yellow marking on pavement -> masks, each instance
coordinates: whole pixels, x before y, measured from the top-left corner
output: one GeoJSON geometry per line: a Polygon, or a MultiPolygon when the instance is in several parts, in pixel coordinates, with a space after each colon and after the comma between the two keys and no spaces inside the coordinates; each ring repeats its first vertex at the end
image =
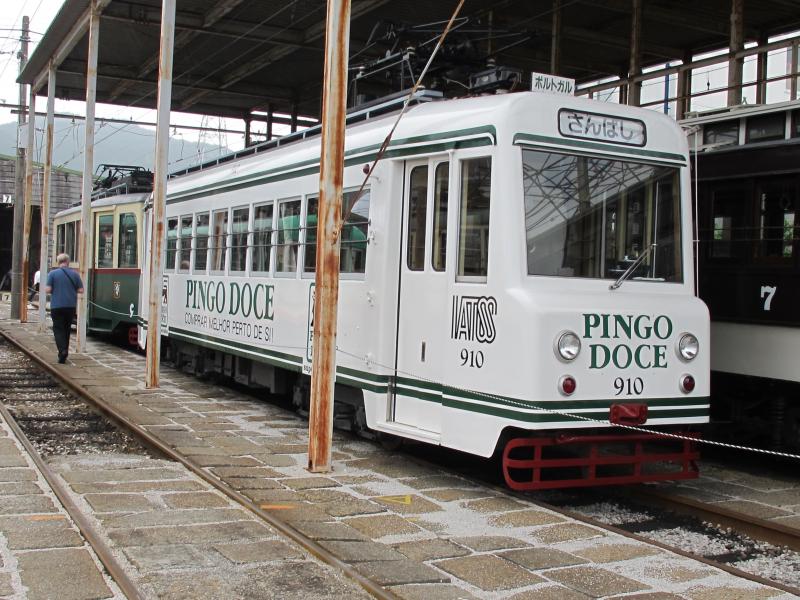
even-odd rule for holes
{"type": "Polygon", "coordinates": [[[46,521],[63,520],[66,518],[61,515],[35,515],[27,517],[27,520],[32,521],[46,521]]]}
{"type": "Polygon", "coordinates": [[[378,497],[375,499],[382,501],[395,504],[406,505],[412,505],[412,499],[411,495],[407,495],[391,496],[386,496],[378,497]]]}
{"type": "Polygon", "coordinates": [[[261,504],[259,508],[266,510],[288,510],[296,508],[296,505],[290,504],[261,504]]]}

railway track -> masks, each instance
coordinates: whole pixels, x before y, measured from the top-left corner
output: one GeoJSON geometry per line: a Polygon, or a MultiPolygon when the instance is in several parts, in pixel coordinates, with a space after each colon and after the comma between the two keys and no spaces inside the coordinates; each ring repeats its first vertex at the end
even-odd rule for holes
{"type": "MultiPolygon", "coordinates": [[[[758,549],[760,541],[795,549],[800,542],[794,531],[781,531],[782,538],[775,537],[774,527],[755,527],[754,519],[744,519],[740,514],[737,523],[726,521],[724,526],[735,530],[744,529],[743,523],[750,522],[749,541],[741,542],[734,532],[711,528],[711,536],[724,537],[721,548],[718,543],[707,545],[713,550],[704,556],[695,549],[686,549],[679,539],[659,540],[649,534],[655,530],[687,528],[695,535],[708,526],[684,520],[665,519],[663,514],[653,517],[634,516],[629,519],[604,519],[593,510],[583,510],[587,506],[608,503],[609,499],[596,490],[579,492],[577,500],[562,492],[543,494],[515,494],[496,485],[498,494],[513,495],[599,527],[656,545],[756,582],[773,586],[796,595],[800,596],[796,580],[767,578],[732,566],[758,549]],[[591,496],[592,502],[587,502],[587,495],[591,496]]],[[[65,381],[73,390],[134,435],[152,452],[157,452],[178,462],[240,504],[319,558],[354,578],[371,594],[380,598],[394,598],[390,592],[366,579],[312,540],[307,539],[292,528],[263,510],[248,498],[132,422],[98,397],[87,393],[75,384],[65,381]]],[[[60,395],[58,386],[53,384],[37,385],[33,376],[18,377],[20,395],[35,390],[49,397],[60,395]]],[[[628,501],[678,511],[677,501],[670,502],[666,494],[646,490],[647,497],[628,501]]],[[[705,511],[694,516],[710,522],[722,522],[721,518],[714,518],[713,507],[694,501],[697,511],[705,507],[705,511]]],[[[62,426],[60,432],[64,435],[88,435],[88,431],[62,426]]],[[[27,421],[59,423],[58,416],[50,415],[27,421]]],[[[43,362],[41,366],[57,377],[59,372],[43,362]]],[[[614,494],[613,502],[624,503],[625,495],[614,494]]],[[[624,508],[620,510],[635,515],[635,510],[624,508]]],[[[442,461],[437,461],[436,468],[443,469],[442,461]]]]}
{"type": "Polygon", "coordinates": [[[140,450],[162,456],[180,464],[323,562],[335,568],[353,580],[372,596],[380,600],[397,600],[397,596],[364,576],[313,540],[266,512],[257,504],[136,424],[100,398],[65,378],[51,365],[45,362],[8,337],[0,335],[0,351],[8,343],[13,344],[15,351],[24,356],[24,360],[15,361],[17,366],[0,369],[0,389],[9,391],[0,395],[0,412],[19,438],[88,542],[92,545],[107,570],[128,598],[139,599],[142,595],[95,528],[71,499],[66,488],[41,455],[37,447],[46,449],[55,436],[66,436],[74,442],[81,437],[95,438],[99,445],[99,453],[111,446],[117,449],[140,446],[140,450]],[[19,407],[39,404],[43,402],[52,404],[45,414],[31,414],[37,411],[24,411],[19,407]],[[32,443],[6,403],[19,406],[16,412],[38,443],[32,443]],[[108,435],[112,431],[122,436],[123,442],[110,442],[108,435]],[[61,425],[53,427],[36,427],[44,423],[61,425]],[[68,388],[71,393],[65,392],[62,386],[68,388]]]}

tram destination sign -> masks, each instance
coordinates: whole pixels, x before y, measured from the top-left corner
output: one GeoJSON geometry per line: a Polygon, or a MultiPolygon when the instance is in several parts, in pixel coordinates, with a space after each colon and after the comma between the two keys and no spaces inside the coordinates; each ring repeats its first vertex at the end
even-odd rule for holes
{"type": "Polygon", "coordinates": [[[594,140],[610,143],[637,146],[644,146],[646,142],[646,127],[644,122],[640,120],[562,108],[559,112],[559,132],[566,137],[594,140]]]}

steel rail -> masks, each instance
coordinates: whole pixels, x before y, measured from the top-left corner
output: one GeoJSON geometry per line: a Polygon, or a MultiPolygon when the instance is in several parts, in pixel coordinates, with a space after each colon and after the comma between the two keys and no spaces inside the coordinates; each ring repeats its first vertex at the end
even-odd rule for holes
{"type": "Polygon", "coordinates": [[[749,515],[721,506],[717,506],[677,494],[648,489],[633,489],[623,492],[630,498],[651,505],[655,505],[679,514],[691,516],[721,526],[728,527],[735,531],[746,535],[756,540],[766,542],[774,545],[787,547],[795,551],[800,551],[800,529],[795,528],[749,515]]]}
{"type": "Polygon", "coordinates": [[[321,561],[342,572],[378,600],[399,600],[398,596],[363,575],[312,539],[306,536],[290,525],[265,511],[260,506],[220,479],[207,472],[201,467],[147,431],[99,397],[76,382],[61,370],[56,368],[17,340],[15,336],[5,331],[0,331],[0,336],[5,338],[78,396],[90,402],[100,411],[114,422],[132,433],[149,447],[164,456],[181,464],[197,476],[248,510],[321,561]]]}
{"type": "Polygon", "coordinates": [[[37,468],[53,491],[69,516],[78,528],[81,534],[91,546],[110,576],[129,600],[143,600],[144,597],[123,567],[115,558],[112,550],[105,542],[89,520],[74,503],[66,487],[41,456],[34,447],[4,404],[0,402],[0,414],[9,426],[35,464],[37,468]]]}

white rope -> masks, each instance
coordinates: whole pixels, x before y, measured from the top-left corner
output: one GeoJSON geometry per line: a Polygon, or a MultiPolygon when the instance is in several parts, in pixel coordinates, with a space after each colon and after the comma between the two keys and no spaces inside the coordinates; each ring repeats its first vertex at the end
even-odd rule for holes
{"type": "Polygon", "coordinates": [[[93,302],[89,299],[88,303],[95,307],[110,313],[123,316],[130,318],[136,318],[140,316],[136,313],[132,314],[129,312],[119,312],[100,305],[93,302]]]}

